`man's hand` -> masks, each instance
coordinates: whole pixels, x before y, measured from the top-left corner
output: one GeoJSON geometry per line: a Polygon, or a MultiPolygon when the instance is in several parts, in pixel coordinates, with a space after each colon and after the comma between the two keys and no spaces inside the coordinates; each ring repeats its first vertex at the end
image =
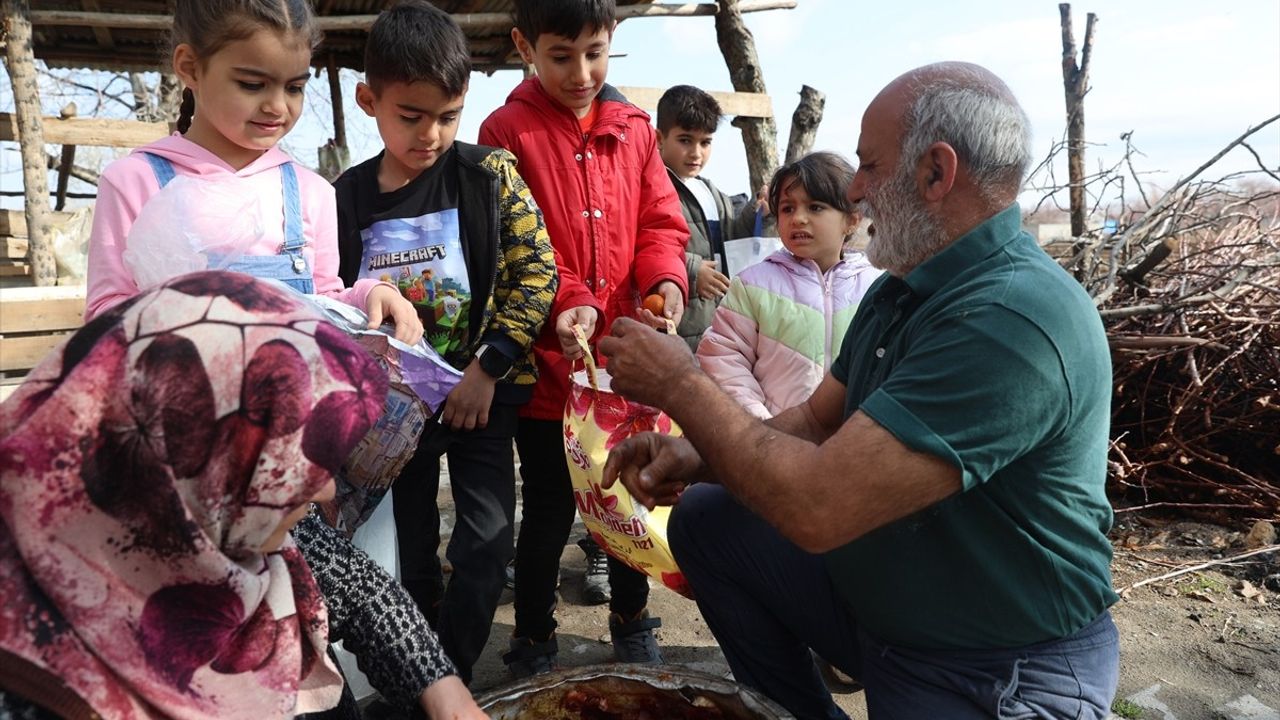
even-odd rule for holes
{"type": "Polygon", "coordinates": [[[430,720],[488,720],[489,716],[479,708],[465,684],[456,676],[450,675],[441,678],[427,687],[420,696],[419,702],[422,709],[430,720]]]}
{"type": "Polygon", "coordinates": [[[598,312],[591,306],[578,306],[562,311],[556,318],[555,329],[562,347],[562,352],[567,360],[572,361],[582,357],[583,352],[576,340],[572,330],[573,325],[579,325],[582,329],[585,336],[589,339],[593,336],[598,319],[598,312]]]}
{"type": "Polygon", "coordinates": [[[659,294],[664,300],[663,317],[659,317],[643,307],[638,312],[638,316],[643,322],[656,329],[665,331],[667,325],[666,320],[670,320],[672,324],[678,326],[684,312],[684,301],[683,294],[676,282],[665,280],[656,285],[649,294],[659,294]]]}
{"type": "Polygon", "coordinates": [[[415,307],[395,289],[388,285],[380,284],[370,290],[367,300],[368,329],[378,329],[387,317],[391,318],[395,327],[395,339],[410,345],[416,344],[423,336],[424,328],[415,307]]]}
{"type": "Polygon", "coordinates": [[[717,300],[725,295],[729,287],[729,278],[718,271],[716,262],[708,260],[702,260],[696,278],[696,291],[698,296],[705,300],[717,300]]]}
{"type": "Polygon", "coordinates": [[[473,359],[465,371],[461,380],[448,395],[440,419],[441,424],[456,430],[473,430],[486,427],[497,380],[486,373],[480,368],[478,359],[473,359]]]}
{"type": "Polygon", "coordinates": [[[697,364],[686,342],[677,336],[664,334],[628,318],[620,318],[613,323],[610,336],[601,339],[598,344],[599,351],[608,358],[608,371],[611,378],[611,386],[614,391],[630,399],[662,409],[671,392],[680,392],[681,379],[698,372],[697,364]]]}
{"type": "Polygon", "coordinates": [[[651,511],[659,505],[674,505],[687,485],[695,479],[703,467],[702,459],[688,440],[655,433],[641,433],[622,442],[612,449],[604,466],[602,488],[607,489],[619,479],[635,499],[651,511]]]}

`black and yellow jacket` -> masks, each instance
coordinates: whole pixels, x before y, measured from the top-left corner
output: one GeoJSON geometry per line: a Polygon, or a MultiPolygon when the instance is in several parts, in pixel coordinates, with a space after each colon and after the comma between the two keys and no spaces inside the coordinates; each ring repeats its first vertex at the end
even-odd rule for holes
{"type": "MultiPolygon", "coordinates": [[[[551,311],[558,284],[554,253],[540,212],[526,184],[516,171],[516,159],[509,151],[455,141],[453,149],[457,157],[459,222],[466,247],[468,278],[473,299],[487,297],[487,302],[471,302],[469,327],[484,329],[474,334],[466,352],[450,353],[445,359],[459,369],[465,369],[481,344],[490,345],[511,368],[495,389],[495,403],[522,404],[529,399],[538,374],[531,349],[551,311]]],[[[359,218],[368,218],[378,193],[377,171],[382,154],[353,167],[335,181],[339,219],[340,278],[349,286],[358,278],[363,248],[359,218]]]]}

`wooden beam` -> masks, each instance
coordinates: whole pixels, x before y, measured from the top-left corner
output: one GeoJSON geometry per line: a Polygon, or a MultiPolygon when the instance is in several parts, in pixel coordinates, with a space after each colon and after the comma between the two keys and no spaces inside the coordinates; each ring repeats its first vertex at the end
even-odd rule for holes
{"type": "Polygon", "coordinates": [[[68,338],[72,332],[53,334],[27,335],[15,337],[0,337],[0,371],[31,370],[52,350],[60,343],[68,338]]]}
{"type": "MultiPolygon", "coordinates": [[[[92,28],[96,39],[102,48],[108,50],[115,50],[115,45],[114,40],[109,29],[105,27],[96,26],[92,28]]],[[[81,0],[81,6],[85,11],[96,12],[101,10],[100,6],[97,0],[81,0]]]]}
{"type": "MultiPolygon", "coordinates": [[[[172,24],[172,16],[168,14],[112,13],[52,10],[31,12],[31,24],[43,26],[72,26],[121,28],[151,30],[169,30],[172,24]]],[[[711,16],[717,13],[716,3],[661,3],[628,5],[617,8],[616,16],[619,21],[633,18],[711,16]]],[[[463,13],[452,16],[463,30],[502,29],[512,27],[511,15],[505,13],[463,13]]],[[[367,30],[376,18],[376,13],[363,15],[321,16],[316,18],[316,25],[323,31],[348,30],[367,30]]],[[[781,9],[794,9],[797,0],[744,0],[738,4],[738,12],[745,13],[781,9]]]]}
{"type": "MultiPolygon", "coordinates": [[[[724,114],[730,116],[762,117],[773,117],[771,97],[766,94],[758,93],[707,91],[719,103],[724,114]]],[[[657,104],[666,88],[659,88],[632,86],[624,86],[616,88],[633,104],[649,111],[656,110],[657,104]]]]}
{"type": "MultiPolygon", "coordinates": [[[[151,123],[129,120],[114,120],[94,118],[63,119],[44,116],[42,120],[43,130],[43,143],[133,148],[167,137],[170,133],[167,123],[151,123]]],[[[13,141],[19,139],[18,122],[12,113],[0,113],[0,141],[13,141]]]]}
{"type": "Polygon", "coordinates": [[[35,284],[41,286],[56,286],[57,274],[51,243],[50,213],[44,144],[46,140],[43,127],[38,83],[33,52],[33,30],[30,20],[30,0],[0,0],[0,9],[6,41],[5,47],[6,67],[13,91],[15,112],[4,125],[12,128],[12,137],[4,139],[19,141],[22,162],[25,215],[30,234],[30,255],[35,284]]]}
{"type": "MultiPolygon", "coordinates": [[[[7,236],[11,238],[28,238],[28,231],[24,211],[17,209],[0,209],[0,236],[7,236]]],[[[69,212],[52,212],[50,221],[61,221],[71,216],[69,212]]]]}
{"type": "Polygon", "coordinates": [[[47,288],[9,288],[0,293],[0,335],[19,333],[71,331],[81,327],[86,303],[86,286],[59,286],[47,288]]]}
{"type": "Polygon", "coordinates": [[[0,260],[24,260],[28,253],[29,243],[28,239],[24,237],[14,237],[0,236],[0,260]]]}

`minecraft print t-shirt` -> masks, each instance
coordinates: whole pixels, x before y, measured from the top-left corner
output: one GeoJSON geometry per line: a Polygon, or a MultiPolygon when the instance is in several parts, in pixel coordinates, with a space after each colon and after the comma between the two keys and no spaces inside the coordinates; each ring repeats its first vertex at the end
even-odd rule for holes
{"type": "Polygon", "coordinates": [[[450,167],[457,159],[452,149],[404,188],[378,195],[370,222],[360,232],[363,247],[359,276],[391,283],[416,307],[423,322],[427,340],[442,357],[469,346],[470,331],[468,324],[471,295],[458,210],[457,174],[450,167]]]}

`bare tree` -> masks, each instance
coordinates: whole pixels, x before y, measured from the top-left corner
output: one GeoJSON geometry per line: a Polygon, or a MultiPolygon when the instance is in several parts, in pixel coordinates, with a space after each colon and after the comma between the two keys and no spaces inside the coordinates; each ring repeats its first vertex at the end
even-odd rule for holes
{"type": "Polygon", "coordinates": [[[1070,4],[1062,2],[1059,6],[1063,49],[1062,68],[1067,118],[1068,146],[1068,167],[1070,182],[1072,236],[1079,238],[1085,234],[1084,167],[1085,133],[1084,106],[1083,102],[1088,90],[1088,78],[1094,33],[1097,17],[1094,13],[1088,13],[1085,36],[1078,63],[1076,50],[1070,4]]]}
{"type": "MultiPolygon", "coordinates": [[[[752,33],[745,25],[739,6],[739,0],[721,0],[714,19],[718,44],[725,59],[735,91],[767,94],[763,73],[756,50],[752,33]]],[[[773,117],[752,117],[738,116],[731,123],[742,131],[752,188],[758,188],[770,179],[777,167],[777,127],[773,117]]]]}

